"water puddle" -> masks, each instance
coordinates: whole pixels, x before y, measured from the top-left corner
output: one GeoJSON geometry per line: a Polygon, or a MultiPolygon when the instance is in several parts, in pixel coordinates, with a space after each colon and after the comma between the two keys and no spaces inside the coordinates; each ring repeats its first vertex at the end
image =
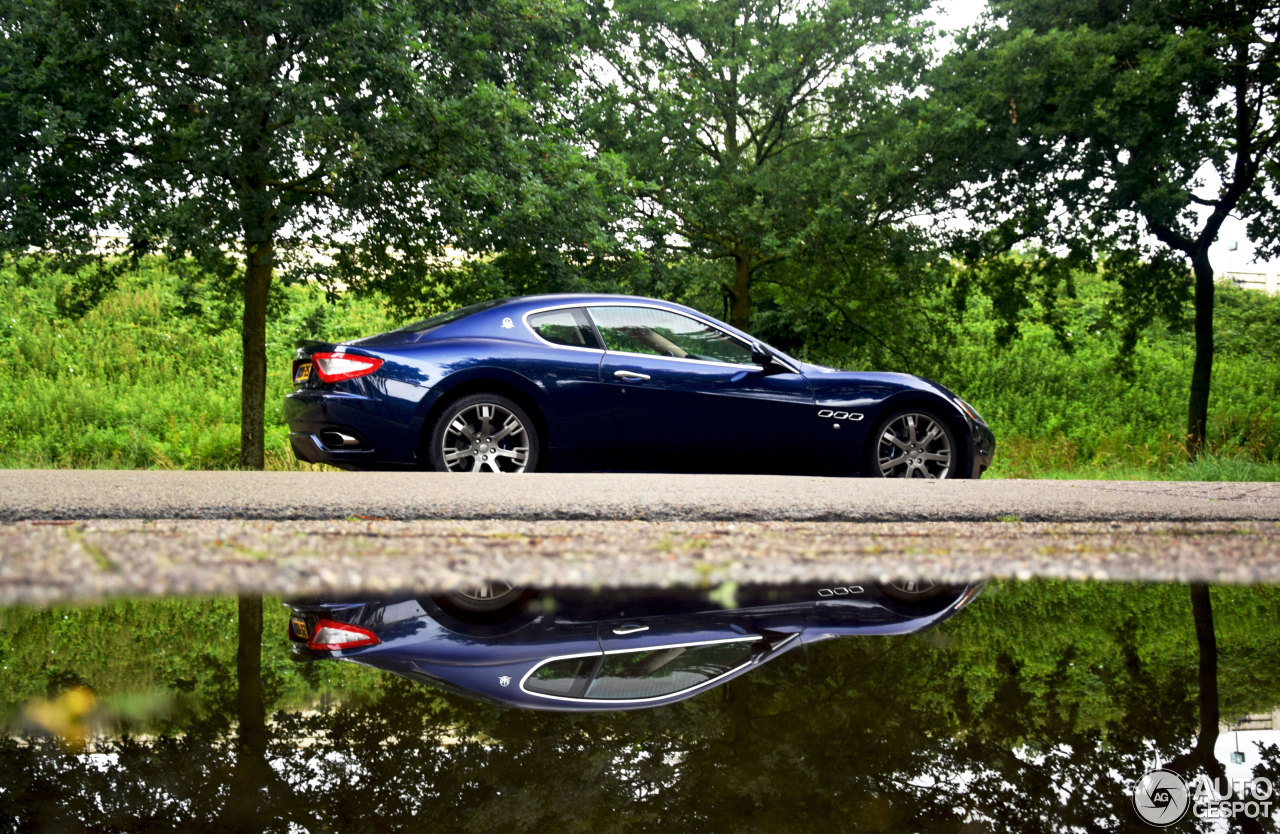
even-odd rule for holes
{"type": "Polygon", "coordinates": [[[1270,787],[1280,779],[1280,587],[993,581],[984,585],[885,584],[870,581],[772,586],[721,585],[697,591],[638,588],[597,592],[490,585],[444,593],[427,590],[283,600],[259,597],[114,601],[93,607],[0,609],[0,818],[15,830],[143,830],[151,827],[306,832],[381,830],[584,831],[667,828],[748,831],[910,831],[1275,830],[1280,814],[1270,787]]]}

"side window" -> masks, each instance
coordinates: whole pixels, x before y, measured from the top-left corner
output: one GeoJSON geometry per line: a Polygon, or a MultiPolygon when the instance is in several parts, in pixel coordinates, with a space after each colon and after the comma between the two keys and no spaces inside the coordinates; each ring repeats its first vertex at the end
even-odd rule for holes
{"type": "Polygon", "coordinates": [[[589,321],[581,308],[571,308],[531,314],[528,318],[529,325],[539,337],[551,343],[574,347],[601,348],[589,321]]]}
{"type": "Polygon", "coordinates": [[[590,307],[590,313],[605,341],[605,348],[614,351],[739,364],[752,364],[749,347],[717,328],[682,314],[653,308],[618,306],[590,307]]]}
{"type": "Polygon", "coordinates": [[[526,691],[540,694],[567,697],[578,696],[582,685],[595,667],[600,655],[590,656],[557,660],[546,663],[536,669],[524,684],[526,691]]]}
{"type": "Polygon", "coordinates": [[[660,697],[699,686],[723,675],[750,661],[754,641],[743,641],[619,653],[606,655],[597,674],[585,692],[588,699],[621,700],[660,697]]]}

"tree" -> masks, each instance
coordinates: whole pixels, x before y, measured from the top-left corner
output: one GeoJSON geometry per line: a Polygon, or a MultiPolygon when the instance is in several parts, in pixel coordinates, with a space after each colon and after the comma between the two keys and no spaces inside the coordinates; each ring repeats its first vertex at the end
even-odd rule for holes
{"type": "MultiPolygon", "coordinates": [[[[968,253],[977,259],[1027,240],[1067,250],[1069,265],[1091,263],[1096,253],[1113,253],[1111,272],[1120,279],[1125,305],[1136,319],[1149,320],[1156,311],[1177,309],[1188,294],[1193,295],[1195,352],[1188,397],[1187,452],[1196,457],[1205,442],[1214,349],[1214,279],[1208,251],[1229,214],[1249,217],[1251,234],[1274,252],[1280,230],[1276,224],[1279,129],[1275,86],[1280,77],[1280,13],[1273,4],[1220,0],[1174,3],[1146,0],[1121,4],[1105,0],[994,0],[991,13],[945,62],[937,78],[938,102],[952,130],[953,163],[970,181],[963,199],[988,236],[968,253]]],[[[1067,270],[1058,270],[1049,280],[1061,281],[1067,270]]],[[[1003,270],[1009,280],[1019,271],[1003,270]]]]}
{"type": "Polygon", "coordinates": [[[478,0],[450,4],[397,0],[362,3],[299,3],[282,0],[222,0],[111,2],[5,2],[0,38],[0,244],[9,252],[75,243],[86,249],[96,231],[124,230],[132,253],[160,249],[176,257],[189,256],[232,283],[243,299],[241,467],[262,468],[266,324],[271,286],[284,269],[361,283],[393,273],[419,282],[449,246],[484,251],[501,244],[502,217],[551,218],[563,190],[578,197],[567,216],[593,215],[602,186],[581,155],[558,140],[558,96],[573,80],[565,59],[576,49],[580,19],[572,0],[478,0]]]}
{"type": "Polygon", "coordinates": [[[831,248],[867,237],[875,238],[904,221],[920,195],[910,184],[919,171],[901,132],[912,124],[908,99],[925,61],[926,31],[916,17],[924,5],[920,0],[733,0],[727,3],[698,0],[616,0],[598,6],[602,36],[597,55],[607,67],[594,74],[597,89],[592,132],[602,148],[622,153],[639,182],[639,214],[659,254],[673,251],[732,265],[721,283],[733,325],[746,329],[751,322],[753,283],[822,240],[831,248]]]}

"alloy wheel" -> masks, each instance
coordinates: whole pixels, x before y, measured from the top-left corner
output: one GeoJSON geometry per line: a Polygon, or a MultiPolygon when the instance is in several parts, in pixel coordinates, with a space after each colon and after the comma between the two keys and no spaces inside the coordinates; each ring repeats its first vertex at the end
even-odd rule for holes
{"type": "Polygon", "coordinates": [[[481,402],[468,405],[452,416],[444,431],[440,449],[441,459],[449,472],[524,472],[529,462],[530,452],[529,435],[523,422],[508,408],[492,402],[481,402]]]}
{"type": "Polygon", "coordinates": [[[922,412],[908,412],[893,418],[885,425],[879,438],[876,458],[879,474],[884,477],[941,479],[950,476],[955,451],[950,431],[934,416],[922,412]]]}

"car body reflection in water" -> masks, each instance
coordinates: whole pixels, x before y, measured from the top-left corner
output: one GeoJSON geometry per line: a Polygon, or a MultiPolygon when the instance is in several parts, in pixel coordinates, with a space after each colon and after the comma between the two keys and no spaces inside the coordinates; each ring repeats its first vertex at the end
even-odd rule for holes
{"type": "Polygon", "coordinates": [[[359,663],[490,702],[531,709],[581,712],[642,709],[681,701],[723,684],[807,643],[843,636],[896,635],[919,631],[951,617],[977,597],[983,583],[960,585],[861,582],[737,588],[730,608],[701,593],[675,590],[657,595],[626,591],[536,590],[499,585],[446,594],[404,594],[395,597],[291,600],[288,632],[295,661],[336,659],[359,663]]]}

